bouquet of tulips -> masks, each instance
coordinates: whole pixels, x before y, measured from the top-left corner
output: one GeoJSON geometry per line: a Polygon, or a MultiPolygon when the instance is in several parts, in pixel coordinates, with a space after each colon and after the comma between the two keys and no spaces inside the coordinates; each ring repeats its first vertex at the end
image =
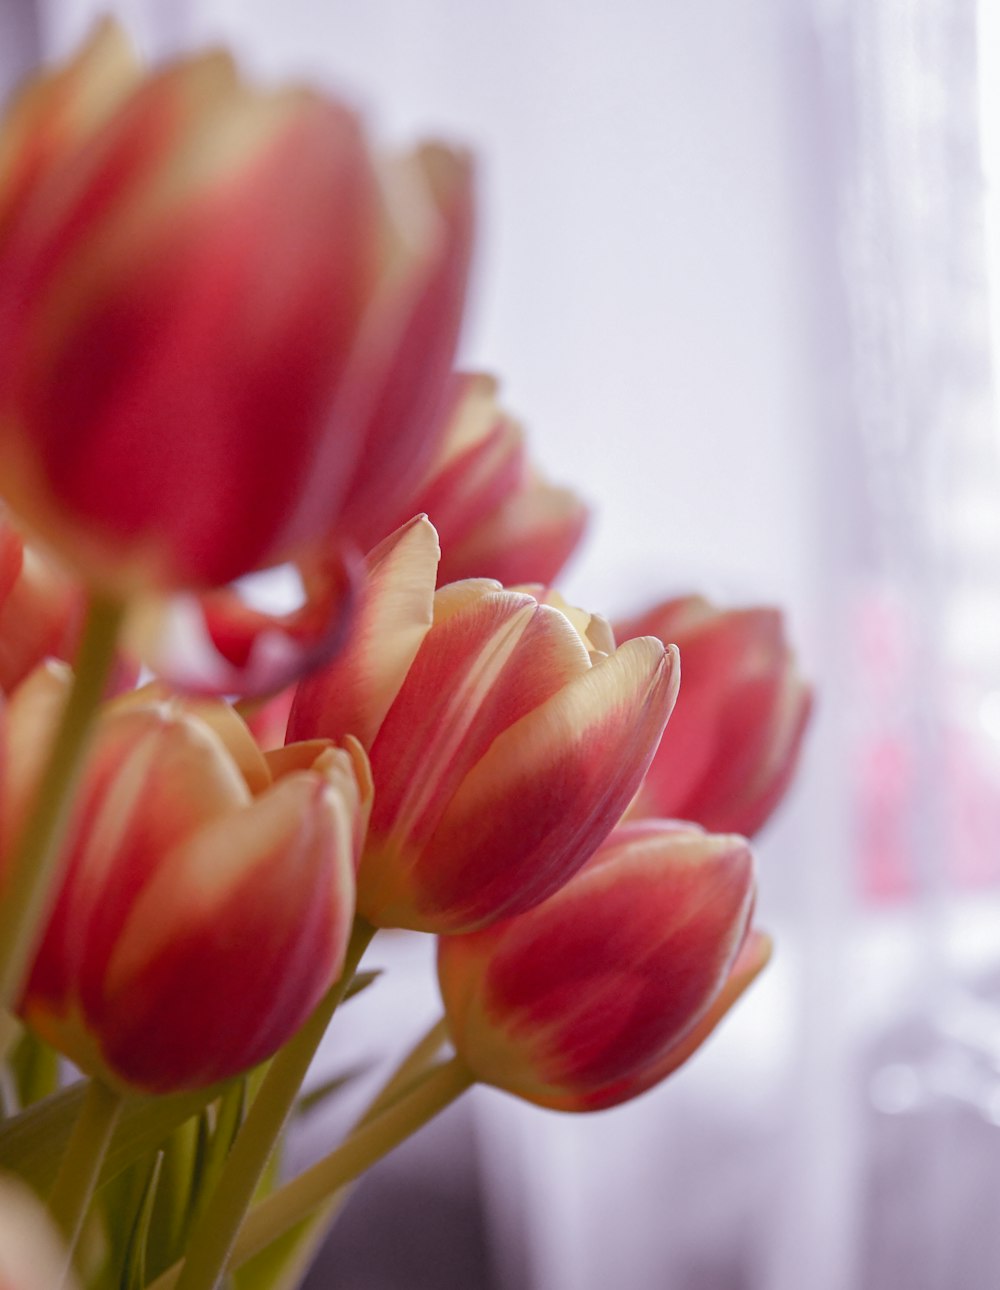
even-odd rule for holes
{"type": "Polygon", "coordinates": [[[403,157],[375,156],[354,113],[315,92],[250,89],[220,53],[143,72],[118,26],[105,21],[67,64],[37,76],[12,99],[0,132],[0,817],[0,1284],[7,1290],[271,1289],[298,1285],[349,1182],[477,1081],[543,1106],[577,1112],[611,1107],[659,1083],[695,1050],[766,962],[768,939],[753,927],[754,863],[746,839],[775,808],[792,772],[810,703],[774,610],[719,611],[697,596],[667,602],[617,625],[568,604],[551,585],[585,529],[584,505],[537,474],[490,378],[453,372],[473,234],[472,170],[466,155],[434,143],[403,157]],[[297,1178],[282,1176],[279,1147],[313,1056],[339,1005],[374,981],[360,965],[371,938],[386,927],[436,936],[443,1020],[414,1044],[345,1140],[297,1178]],[[278,613],[251,576],[280,567],[295,604],[278,613]]]}

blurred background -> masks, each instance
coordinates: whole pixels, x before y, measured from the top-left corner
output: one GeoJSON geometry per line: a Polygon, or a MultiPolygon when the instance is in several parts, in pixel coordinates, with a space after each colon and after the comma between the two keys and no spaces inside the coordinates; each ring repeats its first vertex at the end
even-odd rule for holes
{"type": "MultiPolygon", "coordinates": [[[[778,940],[775,964],[702,1052],[670,1082],[635,1104],[591,1118],[558,1117],[479,1090],[369,1176],[353,1198],[312,1285],[357,1290],[597,1290],[803,1290],[988,1290],[1000,1275],[1000,479],[993,385],[1000,328],[989,287],[1000,264],[1000,13],[970,0],[618,0],[281,0],[2,0],[0,71],[7,86],[32,63],[68,51],[100,10],[116,9],[152,58],[224,38],[261,77],[300,76],[347,94],[389,142],[435,133],[470,144],[481,158],[481,237],[463,361],[496,372],[548,475],[579,489],[597,508],[589,542],[564,582],[571,600],[608,613],[635,612],[668,593],[699,589],[726,603],[781,603],[819,703],[796,788],[760,840],[762,922],[778,940]]],[[[401,936],[374,951],[391,973],[328,1039],[325,1071],[368,1062],[407,1044],[436,1008],[428,944],[401,936]]],[[[300,1159],[317,1155],[333,1126],[316,1121],[301,1133],[300,1159]]]]}

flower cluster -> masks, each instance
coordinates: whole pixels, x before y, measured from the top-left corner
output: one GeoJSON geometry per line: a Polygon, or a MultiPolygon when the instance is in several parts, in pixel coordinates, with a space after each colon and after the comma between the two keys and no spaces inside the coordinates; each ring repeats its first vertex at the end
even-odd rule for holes
{"type": "Polygon", "coordinates": [[[12,103],[0,135],[0,982],[7,1083],[25,1108],[47,1092],[80,1115],[72,1136],[60,1114],[28,1122],[9,1104],[12,1131],[55,1135],[50,1207],[85,1284],[201,1288],[306,1219],[344,1182],[474,1080],[561,1110],[601,1110],[652,1088],[693,1053],[768,959],[769,941],[753,925],[756,868],[747,840],[773,811],[791,778],[810,705],[775,610],[718,611],[698,597],[669,601],[617,626],[567,603],[552,586],[585,530],[588,508],[571,492],[542,481],[489,376],[454,372],[473,232],[472,168],[466,155],[433,143],[403,157],[377,157],[351,109],[307,90],[255,91],[221,53],[189,58],[144,74],[118,27],[105,22],[71,62],[32,81],[12,103]],[[415,1049],[345,1147],[265,1200],[265,1167],[329,1017],[351,988],[366,942],[382,927],[437,935],[443,1027],[415,1049]],[[303,601],[284,615],[248,603],[242,578],[280,565],[298,569],[303,601]],[[110,1189],[93,1186],[132,1169],[150,1199],[126,1222],[110,1189]],[[59,1091],[52,1054],[69,1058],[90,1080],[59,1091]],[[79,1241],[85,1223],[99,1227],[102,1241],[79,1241]],[[137,688],[141,665],[159,675],[137,688]]]}

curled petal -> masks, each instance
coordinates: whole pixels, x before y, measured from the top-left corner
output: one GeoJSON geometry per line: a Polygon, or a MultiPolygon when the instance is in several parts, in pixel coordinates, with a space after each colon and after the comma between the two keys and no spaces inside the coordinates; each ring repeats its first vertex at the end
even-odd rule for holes
{"type": "Polygon", "coordinates": [[[269,613],[246,604],[234,586],[196,596],[182,595],[149,604],[136,618],[132,630],[133,647],[154,670],[176,688],[191,694],[235,694],[247,698],[275,695],[323,663],[346,643],[363,575],[360,560],[350,552],[301,570],[306,599],[301,607],[287,614],[269,613]]]}

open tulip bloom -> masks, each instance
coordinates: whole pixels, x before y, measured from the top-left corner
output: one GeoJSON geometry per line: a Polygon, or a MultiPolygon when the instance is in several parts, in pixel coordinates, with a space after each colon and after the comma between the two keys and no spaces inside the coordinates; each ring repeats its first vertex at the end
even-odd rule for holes
{"type": "Polygon", "coordinates": [[[378,155],[353,110],[310,89],[256,90],[217,52],[144,71],[118,26],[104,21],[70,61],[36,76],[12,100],[0,130],[0,1206],[0,1284],[13,1290],[213,1290],[254,1256],[253,1286],[289,1290],[302,1277],[344,1186],[477,1081],[553,1110],[598,1111],[648,1091],[694,1054],[768,959],[770,941],[752,925],[757,870],[746,839],[776,807],[791,777],[812,698],[794,665],[776,610],[721,611],[692,596],[618,625],[568,603],[551,585],[582,537],[588,510],[571,491],[544,483],[490,376],[454,372],[473,230],[472,170],[466,154],[432,142],[401,158],[378,155]],[[339,1005],[375,981],[358,966],[378,928],[436,935],[443,1018],[415,1043],[342,1143],[290,1181],[272,1166],[311,1061],[339,1005]],[[247,578],[277,568],[299,599],[283,612],[254,599],[247,578]]]}

